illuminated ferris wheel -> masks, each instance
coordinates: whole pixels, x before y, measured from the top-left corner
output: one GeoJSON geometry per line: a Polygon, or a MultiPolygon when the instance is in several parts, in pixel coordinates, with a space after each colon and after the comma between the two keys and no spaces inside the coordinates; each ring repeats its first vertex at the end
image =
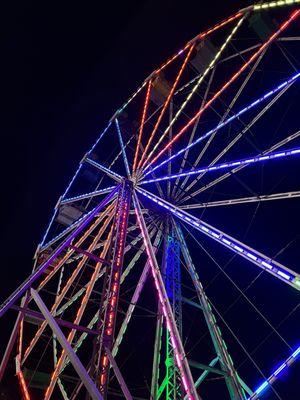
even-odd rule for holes
{"type": "Polygon", "coordinates": [[[296,189],[300,150],[299,97],[299,0],[278,0],[247,7],[198,35],[151,74],[113,116],[92,147],[83,157],[75,174],[57,204],[45,234],[37,249],[32,275],[1,305],[0,316],[11,308],[19,313],[1,364],[1,379],[10,360],[14,359],[19,389],[24,399],[169,399],[208,399],[253,400],[265,396],[269,399],[287,399],[279,392],[288,386],[288,378],[280,390],[276,386],[281,377],[300,356],[299,337],[299,309],[300,271],[294,260],[298,259],[290,244],[283,246],[283,241],[291,238],[282,229],[298,234],[296,222],[289,218],[297,208],[300,192],[296,189]],[[287,320],[294,326],[292,335],[283,329],[287,320]]]}

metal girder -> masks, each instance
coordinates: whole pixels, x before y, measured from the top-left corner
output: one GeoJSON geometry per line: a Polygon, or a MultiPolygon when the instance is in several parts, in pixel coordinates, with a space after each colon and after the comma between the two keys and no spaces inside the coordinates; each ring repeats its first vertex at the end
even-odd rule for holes
{"type": "Polygon", "coordinates": [[[80,233],[105,205],[107,205],[111,199],[112,199],[119,188],[118,185],[107,197],[100,202],[100,203],[80,224],[63,242],[51,255],[44,263],[40,266],[21,284],[17,290],[4,301],[0,307],[0,317],[20,298],[45,271],[52,263],[71,243],[76,236],[80,233]]]}
{"type": "Polygon", "coordinates": [[[82,364],[69,343],[55,320],[37,292],[31,288],[31,294],[37,305],[59,342],[67,354],[69,359],[79,376],[86,388],[89,394],[93,400],[102,400],[103,398],[99,391],[87,372],[85,368],[82,364]]]}
{"type": "Polygon", "coordinates": [[[109,378],[110,361],[107,353],[107,349],[111,351],[113,344],[120,288],[126,238],[132,188],[131,182],[127,180],[123,180],[119,193],[117,202],[115,219],[112,236],[112,257],[110,263],[110,268],[107,268],[104,280],[102,296],[99,317],[98,326],[101,332],[94,345],[94,352],[92,370],[92,375],[98,383],[99,389],[105,399],[107,395],[108,382],[109,378]]]}
{"type": "Polygon", "coordinates": [[[290,199],[300,197],[300,191],[295,191],[293,192],[277,193],[269,195],[261,195],[249,197],[239,198],[224,200],[214,201],[205,203],[189,204],[180,206],[181,209],[197,209],[202,208],[222,206],[235,205],[249,203],[265,201],[276,200],[290,199]]]}

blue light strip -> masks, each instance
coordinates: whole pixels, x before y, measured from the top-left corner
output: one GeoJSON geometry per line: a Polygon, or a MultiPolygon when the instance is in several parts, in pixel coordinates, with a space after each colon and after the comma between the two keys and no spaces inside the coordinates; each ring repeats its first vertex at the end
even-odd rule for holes
{"type": "Polygon", "coordinates": [[[127,157],[123,140],[121,132],[119,123],[117,118],[116,117],[115,122],[116,126],[120,143],[121,148],[124,162],[127,175],[128,178],[132,177],[131,176],[128,161],[127,157]]]}
{"type": "Polygon", "coordinates": [[[106,188],[97,190],[92,192],[90,192],[76,196],[62,200],[60,203],[60,205],[67,204],[65,203],[70,203],[88,198],[94,197],[99,195],[104,194],[109,192],[115,188],[115,186],[111,186],[106,188]]]}
{"type": "Polygon", "coordinates": [[[259,395],[273,384],[280,374],[283,371],[288,367],[292,365],[296,360],[297,356],[299,356],[300,352],[300,345],[292,354],[289,358],[282,363],[268,378],[261,384],[247,400],[253,400],[258,399],[259,395]]]}
{"type": "Polygon", "coordinates": [[[85,158],[85,161],[92,165],[98,169],[106,173],[117,180],[118,182],[123,179],[123,177],[110,169],[99,163],[94,161],[89,158],[85,158]]]}
{"type": "Polygon", "coordinates": [[[181,209],[143,189],[139,188],[135,189],[140,193],[154,202],[158,205],[164,208],[188,224],[221,244],[237,254],[250,261],[259,267],[298,290],[300,290],[300,275],[291,270],[261,253],[244,244],[232,237],[181,209]]]}
{"type": "Polygon", "coordinates": [[[140,184],[144,184],[149,183],[178,178],[187,176],[199,174],[201,173],[214,171],[238,166],[250,164],[266,161],[272,159],[277,159],[283,157],[296,155],[300,154],[300,148],[292,149],[270,153],[266,155],[261,155],[240,160],[222,163],[223,164],[218,164],[211,166],[201,168],[182,172],[183,173],[174,174],[162,177],[159,177],[155,179],[151,179],[140,182],[140,184]]]}
{"type": "Polygon", "coordinates": [[[94,144],[91,148],[88,153],[90,155],[92,153],[94,149],[105,134],[111,125],[112,124],[112,120],[110,120],[108,124],[105,128],[101,133],[94,144]]]}
{"type": "Polygon", "coordinates": [[[270,97],[285,87],[289,85],[295,81],[300,75],[300,73],[297,73],[287,80],[272,90],[268,92],[263,96],[259,98],[235,114],[234,113],[231,117],[219,124],[214,128],[209,131],[190,144],[179,151],[166,159],[156,166],[154,167],[150,167],[150,170],[144,174],[144,177],[153,172],[170,161],[177,157],[192,147],[201,142],[208,137],[214,133],[218,131],[218,130],[239,117],[243,114],[270,97]]]}

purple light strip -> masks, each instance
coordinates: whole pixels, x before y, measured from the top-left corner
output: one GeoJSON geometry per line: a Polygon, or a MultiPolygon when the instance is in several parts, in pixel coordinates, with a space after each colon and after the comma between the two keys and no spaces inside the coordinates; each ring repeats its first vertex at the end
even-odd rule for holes
{"type": "Polygon", "coordinates": [[[219,124],[214,128],[209,131],[190,144],[171,156],[166,159],[156,166],[154,167],[150,167],[150,170],[144,174],[144,177],[153,172],[157,169],[164,165],[197,144],[201,142],[208,137],[214,133],[218,131],[218,130],[239,117],[243,114],[262,102],[282,89],[288,85],[294,82],[300,75],[300,73],[297,73],[287,80],[272,90],[268,92],[263,96],[259,98],[235,114],[234,113],[231,117],[219,124]]]}
{"type": "Polygon", "coordinates": [[[282,363],[268,378],[261,384],[247,400],[253,400],[257,399],[260,394],[266,389],[270,387],[278,377],[282,371],[283,371],[288,367],[292,365],[296,360],[300,353],[300,345],[292,354],[289,358],[282,363]]]}
{"type": "Polygon", "coordinates": [[[135,189],[144,196],[148,198],[160,206],[164,208],[191,226],[228,248],[232,251],[258,266],[298,290],[300,290],[300,276],[298,274],[279,263],[267,257],[263,254],[251,248],[232,237],[181,209],[141,188],[135,189]]]}
{"type": "Polygon", "coordinates": [[[22,296],[44,272],[59,255],[59,254],[69,246],[74,238],[81,232],[100,210],[104,208],[111,200],[115,195],[121,186],[119,184],[109,195],[104,198],[101,202],[82,222],[65,240],[51,255],[48,260],[47,260],[30,275],[14,293],[10,296],[1,304],[0,309],[0,317],[22,296]]]}
{"type": "Polygon", "coordinates": [[[227,162],[224,163],[192,170],[181,172],[183,173],[174,174],[162,177],[159,177],[155,179],[151,179],[140,182],[140,184],[143,184],[155,182],[172,179],[193,175],[199,174],[205,172],[209,172],[217,170],[229,168],[233,167],[261,162],[266,161],[272,159],[276,159],[288,156],[291,156],[300,154],[300,148],[295,148],[293,149],[285,150],[267,154],[268,155],[261,155],[253,157],[235,161],[227,162]]]}

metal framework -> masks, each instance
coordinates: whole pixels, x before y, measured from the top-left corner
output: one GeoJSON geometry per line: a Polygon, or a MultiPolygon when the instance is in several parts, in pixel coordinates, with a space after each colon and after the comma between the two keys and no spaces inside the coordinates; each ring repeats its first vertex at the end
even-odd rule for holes
{"type": "Polygon", "coordinates": [[[94,399],[208,400],[218,398],[233,400],[255,400],[265,391],[277,399],[282,399],[273,384],[300,356],[300,346],[279,330],[286,320],[299,314],[300,270],[285,266],[293,263],[294,257],[271,243],[281,232],[280,225],[268,226],[263,219],[258,223],[265,242],[247,239],[242,229],[243,209],[256,206],[251,222],[258,220],[257,207],[268,207],[277,218],[289,209],[281,205],[288,201],[292,210],[299,198],[298,177],[291,174],[299,165],[299,61],[299,0],[279,0],[249,6],[199,34],[153,72],[115,113],[90,150],[83,157],[75,174],[57,203],[45,233],[36,251],[32,274],[0,305],[0,317],[10,310],[18,314],[0,365],[0,379],[5,381],[14,357],[20,395],[24,400],[39,399],[89,400],[94,399]],[[266,290],[258,296],[276,299],[276,291],[285,296],[285,306],[292,310],[278,323],[251,298],[247,290],[259,290],[264,283],[266,290]],[[262,338],[253,350],[239,331],[244,329],[245,323],[262,338]],[[274,339],[280,341],[280,354],[270,354],[264,344],[274,339]],[[241,319],[233,310],[238,305],[244,313],[243,300],[250,308],[249,319],[241,313],[241,319]],[[255,372],[262,382],[255,390],[252,378],[255,372]],[[229,232],[216,226],[226,226],[226,219],[230,218],[229,232]],[[239,294],[228,303],[232,289],[239,294]],[[266,333],[258,320],[266,325],[270,332],[266,333]],[[273,369],[280,358],[286,360],[273,369]],[[234,265],[234,271],[228,271],[228,265],[234,265]],[[283,179],[281,175],[285,167],[287,172],[283,179]]]}

